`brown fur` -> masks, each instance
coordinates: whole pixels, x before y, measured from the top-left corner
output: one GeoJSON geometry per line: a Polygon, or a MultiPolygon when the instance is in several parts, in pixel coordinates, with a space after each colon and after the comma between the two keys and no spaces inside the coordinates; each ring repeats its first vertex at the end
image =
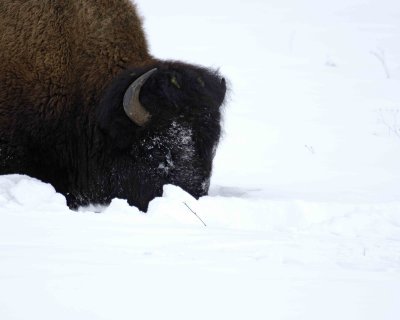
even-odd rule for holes
{"type": "MultiPolygon", "coordinates": [[[[0,119],[10,119],[2,116],[8,112],[4,107],[16,106],[21,116],[25,115],[25,124],[29,124],[29,117],[33,114],[38,115],[44,107],[48,110],[42,114],[49,116],[48,107],[53,109],[52,115],[65,112],[73,112],[73,110],[62,110],[72,106],[76,100],[86,102],[78,108],[89,108],[94,106],[90,101],[93,97],[99,97],[102,89],[123,69],[130,66],[139,66],[151,60],[140,20],[132,3],[127,0],[70,0],[66,1],[50,0],[1,0],[0,5],[0,119]]],[[[1,128],[5,128],[5,124],[1,124],[1,128]]]]}

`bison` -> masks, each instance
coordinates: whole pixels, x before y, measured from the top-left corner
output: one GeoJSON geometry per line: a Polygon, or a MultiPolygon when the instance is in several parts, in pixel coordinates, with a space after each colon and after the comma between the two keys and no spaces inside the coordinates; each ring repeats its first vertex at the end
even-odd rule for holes
{"type": "Polygon", "coordinates": [[[52,184],[57,191],[65,195],[69,207],[73,209],[90,204],[107,204],[115,197],[127,199],[128,203],[146,212],[150,200],[161,195],[164,183],[178,185],[197,198],[208,193],[213,158],[221,133],[221,109],[226,95],[226,81],[217,71],[177,61],[163,61],[153,57],[149,51],[141,21],[134,4],[127,0],[0,0],[0,174],[26,174],[52,184]]]}

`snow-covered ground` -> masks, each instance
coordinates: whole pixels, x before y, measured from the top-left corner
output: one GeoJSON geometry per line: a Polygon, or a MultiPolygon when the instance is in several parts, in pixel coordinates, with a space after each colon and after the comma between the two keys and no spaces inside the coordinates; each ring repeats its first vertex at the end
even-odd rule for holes
{"type": "Polygon", "coordinates": [[[137,0],[154,54],[161,58],[180,59],[209,66],[219,67],[230,81],[230,97],[225,109],[225,134],[217,154],[210,195],[197,201],[177,187],[166,185],[163,197],[153,200],[146,215],[116,198],[108,208],[88,208],[73,213],[65,204],[65,199],[50,186],[26,176],[0,176],[0,320],[49,319],[99,320],[148,319],[296,319],[313,320],[328,319],[397,320],[400,316],[400,2],[392,0],[353,0],[319,1],[315,0],[177,1],[137,0]],[[203,224],[191,211],[195,211],[208,226],[203,224]]]}

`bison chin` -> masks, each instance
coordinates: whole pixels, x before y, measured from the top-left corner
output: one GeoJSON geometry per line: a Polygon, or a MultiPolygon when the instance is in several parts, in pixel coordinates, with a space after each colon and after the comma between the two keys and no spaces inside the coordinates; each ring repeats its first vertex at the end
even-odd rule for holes
{"type": "Polygon", "coordinates": [[[212,162],[221,132],[221,107],[224,101],[226,90],[225,80],[215,71],[178,62],[156,62],[143,68],[131,69],[126,70],[113,81],[105,92],[97,110],[97,124],[104,151],[98,160],[102,162],[101,167],[110,169],[105,173],[100,173],[105,179],[100,179],[101,189],[106,190],[104,195],[99,194],[93,198],[99,198],[97,202],[108,202],[112,197],[127,198],[129,203],[146,212],[149,202],[155,197],[161,195],[163,184],[174,184],[181,187],[197,198],[207,194],[212,167],[212,162]]]}

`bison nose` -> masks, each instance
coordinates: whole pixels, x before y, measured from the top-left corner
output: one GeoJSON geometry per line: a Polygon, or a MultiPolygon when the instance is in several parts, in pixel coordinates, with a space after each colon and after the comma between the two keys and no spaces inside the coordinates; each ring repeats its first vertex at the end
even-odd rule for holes
{"type": "Polygon", "coordinates": [[[225,78],[222,77],[220,81],[219,98],[219,104],[222,104],[225,98],[225,96],[227,88],[226,82],[225,78]]]}
{"type": "Polygon", "coordinates": [[[225,78],[222,78],[220,83],[222,87],[226,87],[226,82],[225,78]]]}
{"type": "Polygon", "coordinates": [[[224,90],[225,92],[226,88],[226,81],[224,77],[222,77],[220,81],[220,86],[221,90],[224,90]]]}
{"type": "Polygon", "coordinates": [[[227,89],[227,87],[228,85],[224,77],[221,79],[221,86],[225,92],[227,89]]]}

